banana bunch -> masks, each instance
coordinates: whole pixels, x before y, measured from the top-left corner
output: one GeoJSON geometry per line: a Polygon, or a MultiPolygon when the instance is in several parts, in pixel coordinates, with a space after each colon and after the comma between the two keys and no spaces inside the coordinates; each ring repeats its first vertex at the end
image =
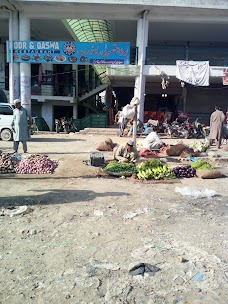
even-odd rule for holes
{"type": "Polygon", "coordinates": [[[159,160],[152,159],[154,160],[150,160],[143,162],[137,166],[137,172],[138,170],[137,177],[140,179],[149,179],[153,178],[159,180],[157,179],[171,178],[175,178],[175,175],[171,168],[165,163],[159,160]]]}

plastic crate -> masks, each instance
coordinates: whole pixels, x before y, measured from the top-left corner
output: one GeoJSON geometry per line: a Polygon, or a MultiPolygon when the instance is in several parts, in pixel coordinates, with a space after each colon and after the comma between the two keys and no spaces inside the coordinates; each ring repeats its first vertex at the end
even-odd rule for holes
{"type": "Polygon", "coordinates": [[[104,165],[104,157],[103,153],[95,152],[90,152],[89,155],[89,162],[90,166],[93,166],[98,167],[104,165]]]}

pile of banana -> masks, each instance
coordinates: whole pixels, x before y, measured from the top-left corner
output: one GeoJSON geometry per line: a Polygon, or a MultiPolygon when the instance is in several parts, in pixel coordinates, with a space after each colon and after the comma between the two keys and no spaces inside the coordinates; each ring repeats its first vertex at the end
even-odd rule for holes
{"type": "Polygon", "coordinates": [[[148,160],[141,163],[137,166],[137,171],[138,171],[137,175],[138,179],[157,179],[155,180],[162,179],[167,179],[174,178],[176,177],[174,173],[170,167],[165,163],[161,161],[156,159],[151,159],[153,160],[148,160]]]}

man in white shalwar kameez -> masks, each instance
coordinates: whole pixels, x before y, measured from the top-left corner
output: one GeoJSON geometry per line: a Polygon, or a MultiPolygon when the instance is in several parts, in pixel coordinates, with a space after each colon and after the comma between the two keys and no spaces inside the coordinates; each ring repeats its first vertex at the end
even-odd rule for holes
{"type": "Polygon", "coordinates": [[[143,148],[145,148],[152,151],[153,150],[159,150],[162,146],[166,145],[165,144],[159,137],[155,131],[151,131],[153,132],[150,132],[144,140],[143,143],[143,148]]]}
{"type": "Polygon", "coordinates": [[[11,124],[13,132],[13,138],[14,142],[13,146],[14,150],[14,153],[17,153],[18,151],[19,142],[22,142],[24,154],[25,153],[27,152],[27,142],[30,138],[29,127],[30,127],[32,123],[32,119],[25,108],[21,106],[21,103],[19,99],[15,99],[17,100],[14,100],[15,107],[14,111],[12,124],[11,124]]]}

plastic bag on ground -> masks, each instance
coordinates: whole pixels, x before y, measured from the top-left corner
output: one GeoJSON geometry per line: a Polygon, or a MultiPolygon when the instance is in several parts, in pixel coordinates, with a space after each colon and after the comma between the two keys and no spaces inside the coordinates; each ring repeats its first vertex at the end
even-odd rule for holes
{"type": "Polygon", "coordinates": [[[2,211],[1,215],[9,215],[11,217],[18,215],[23,215],[30,212],[32,210],[27,206],[15,206],[17,207],[7,208],[2,208],[2,211]]]}
{"type": "Polygon", "coordinates": [[[194,198],[205,198],[205,197],[209,198],[213,196],[217,195],[216,191],[207,189],[208,188],[201,190],[197,190],[193,188],[189,187],[185,187],[181,188],[180,187],[176,187],[175,190],[175,192],[179,193],[185,196],[190,196],[194,198]]]}

